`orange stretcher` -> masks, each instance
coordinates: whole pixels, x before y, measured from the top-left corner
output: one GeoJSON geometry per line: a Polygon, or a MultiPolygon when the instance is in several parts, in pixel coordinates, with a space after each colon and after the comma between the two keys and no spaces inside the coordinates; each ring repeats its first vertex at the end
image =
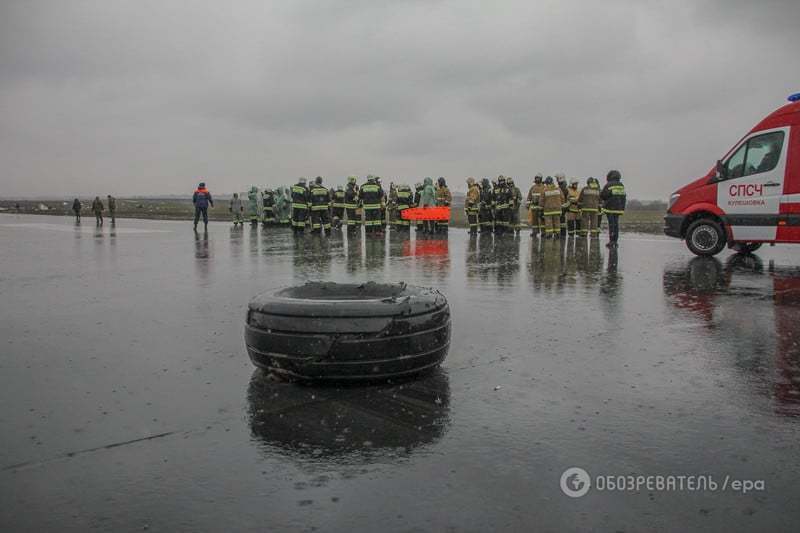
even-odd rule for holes
{"type": "Polygon", "coordinates": [[[450,206],[441,206],[439,207],[422,207],[405,209],[401,211],[401,216],[403,220],[424,221],[450,221],[450,206]]]}

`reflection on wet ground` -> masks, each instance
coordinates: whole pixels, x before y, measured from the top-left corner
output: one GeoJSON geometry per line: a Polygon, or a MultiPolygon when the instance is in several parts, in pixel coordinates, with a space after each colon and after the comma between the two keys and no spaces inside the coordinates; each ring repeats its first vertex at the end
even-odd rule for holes
{"type": "Polygon", "coordinates": [[[390,233],[384,237],[342,235],[293,237],[289,230],[211,224],[208,233],[193,233],[189,223],[127,220],[100,228],[44,217],[0,215],[0,388],[2,392],[0,468],[0,530],[329,530],[354,531],[465,530],[719,530],[794,531],[798,520],[800,374],[797,323],[800,318],[800,268],[793,248],[768,248],[751,257],[692,258],[681,242],[645,235],[625,234],[618,252],[595,240],[540,241],[527,235],[469,235],[454,228],[447,237],[390,233]],[[453,329],[450,352],[442,369],[420,380],[370,387],[310,387],[278,382],[253,369],[243,347],[242,329],[247,301],[258,291],[320,279],[338,281],[399,281],[441,289],[450,302],[453,329]],[[579,465],[594,475],[697,474],[766,480],[767,490],[755,493],[634,491],[626,493],[592,490],[582,498],[570,499],[558,488],[562,471],[579,465]]]}
{"type": "Polygon", "coordinates": [[[665,268],[663,284],[665,293],[676,308],[698,317],[705,336],[713,343],[726,347],[733,364],[746,377],[753,387],[774,401],[776,413],[789,416],[800,416],[800,328],[800,267],[776,265],[771,259],[766,266],[758,255],[742,256],[732,255],[724,263],[715,258],[693,258],[686,264],[665,268]]]}
{"type": "Polygon", "coordinates": [[[405,456],[418,447],[433,443],[440,439],[447,429],[450,398],[448,378],[444,370],[439,369],[418,379],[389,385],[326,387],[312,387],[277,381],[259,370],[254,371],[248,390],[248,415],[253,436],[266,446],[265,453],[275,453],[274,447],[301,463],[350,464],[381,460],[396,460],[405,456]]]}

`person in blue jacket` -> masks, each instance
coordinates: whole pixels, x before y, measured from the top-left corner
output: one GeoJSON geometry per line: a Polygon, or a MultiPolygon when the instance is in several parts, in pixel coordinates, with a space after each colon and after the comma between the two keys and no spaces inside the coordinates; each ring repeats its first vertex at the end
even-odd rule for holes
{"type": "Polygon", "coordinates": [[[196,231],[200,216],[202,215],[204,224],[204,228],[207,232],[208,218],[208,214],[207,212],[209,205],[213,208],[214,204],[211,194],[206,187],[205,182],[200,182],[197,188],[194,192],[192,200],[195,208],[194,223],[194,230],[196,231]]]}

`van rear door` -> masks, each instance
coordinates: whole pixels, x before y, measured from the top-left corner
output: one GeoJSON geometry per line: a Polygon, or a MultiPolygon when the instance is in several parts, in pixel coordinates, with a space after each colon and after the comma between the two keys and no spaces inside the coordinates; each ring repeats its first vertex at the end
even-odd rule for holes
{"type": "Polygon", "coordinates": [[[789,126],[755,132],[744,138],[724,163],[724,172],[718,184],[717,196],[717,204],[725,214],[725,222],[730,226],[734,241],[772,241],[776,239],[780,202],[783,191],[789,134],[789,126]]]}

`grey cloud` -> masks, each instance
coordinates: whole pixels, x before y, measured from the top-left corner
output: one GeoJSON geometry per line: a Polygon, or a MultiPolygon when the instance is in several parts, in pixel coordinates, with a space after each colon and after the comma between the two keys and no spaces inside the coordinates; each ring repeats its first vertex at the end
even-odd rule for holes
{"type": "Polygon", "coordinates": [[[0,7],[0,174],[6,194],[89,193],[111,189],[119,194],[180,193],[202,174],[219,190],[243,189],[252,182],[275,185],[302,175],[342,176],[372,172],[414,180],[423,175],[446,175],[459,188],[465,176],[505,173],[528,178],[537,171],[599,176],[612,166],[623,169],[634,197],[661,198],[691,177],[701,173],[745,131],[797,87],[795,51],[800,40],[794,28],[800,9],[796,2],[664,2],[645,1],[510,3],[333,1],[251,2],[4,2],[0,7]]]}

